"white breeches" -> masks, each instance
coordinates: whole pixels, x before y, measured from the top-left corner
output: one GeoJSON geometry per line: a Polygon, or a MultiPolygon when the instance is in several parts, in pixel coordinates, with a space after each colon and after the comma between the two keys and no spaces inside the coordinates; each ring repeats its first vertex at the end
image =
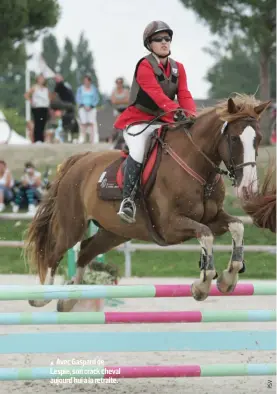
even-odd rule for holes
{"type": "MultiPolygon", "coordinates": [[[[152,125],[148,126],[146,130],[144,130],[141,134],[133,136],[128,134],[124,129],[123,134],[123,136],[126,143],[129,149],[129,153],[132,158],[139,163],[142,163],[143,161],[147,140],[149,136],[153,131],[159,127],[159,125],[155,124],[157,125],[152,125]]],[[[132,134],[137,134],[147,126],[147,123],[142,123],[144,124],[140,124],[132,126],[128,128],[128,132],[132,134]]]]}

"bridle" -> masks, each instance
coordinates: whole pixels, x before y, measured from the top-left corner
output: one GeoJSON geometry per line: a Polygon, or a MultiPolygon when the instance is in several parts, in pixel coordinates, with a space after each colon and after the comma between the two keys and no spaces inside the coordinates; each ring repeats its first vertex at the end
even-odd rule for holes
{"type": "MultiPolygon", "coordinates": [[[[251,165],[252,167],[256,166],[256,162],[247,162],[235,165],[233,158],[232,145],[232,137],[229,133],[228,135],[227,131],[229,123],[226,121],[223,125],[221,129],[221,134],[225,137],[227,138],[227,143],[228,147],[229,155],[228,165],[226,165],[228,170],[226,175],[228,176],[231,181],[232,179],[232,186],[237,186],[237,177],[236,172],[241,169],[247,166],[251,165]]],[[[249,121],[253,122],[254,120],[257,124],[257,120],[255,118],[248,116],[249,117],[240,118],[240,120],[249,121]]],[[[257,151],[256,153],[256,158],[257,156],[257,151]]]]}

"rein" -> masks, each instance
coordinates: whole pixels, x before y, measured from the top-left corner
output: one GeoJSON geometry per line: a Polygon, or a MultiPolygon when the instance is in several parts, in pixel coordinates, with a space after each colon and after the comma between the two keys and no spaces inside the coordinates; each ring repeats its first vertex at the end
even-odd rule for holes
{"type": "MultiPolygon", "coordinates": [[[[235,172],[249,165],[254,166],[256,165],[256,162],[247,162],[236,165],[235,164],[232,157],[232,148],[231,137],[225,133],[228,126],[228,122],[224,122],[224,123],[221,129],[221,134],[228,137],[228,142],[229,154],[230,156],[227,170],[223,170],[212,161],[199,147],[194,141],[191,134],[188,129],[184,129],[187,136],[196,150],[209,162],[215,171],[219,175],[224,175],[228,177],[232,182],[232,186],[236,186],[237,181],[235,172]]],[[[158,140],[162,147],[164,151],[170,155],[182,168],[194,178],[203,186],[207,185],[207,181],[191,168],[185,162],[167,143],[163,142],[161,138],[156,134],[156,139],[158,140]]],[[[184,121],[181,121],[174,124],[182,124],[184,125],[188,122],[184,121]]],[[[246,120],[256,120],[251,117],[247,117],[246,120]]]]}

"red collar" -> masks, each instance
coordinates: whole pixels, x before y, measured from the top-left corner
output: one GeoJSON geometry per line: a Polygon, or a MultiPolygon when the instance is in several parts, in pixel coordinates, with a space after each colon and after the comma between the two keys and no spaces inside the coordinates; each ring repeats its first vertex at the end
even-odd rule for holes
{"type": "Polygon", "coordinates": [[[170,61],[168,59],[167,64],[165,68],[164,66],[160,61],[158,65],[162,70],[167,77],[171,76],[170,75],[171,69],[170,61]]]}

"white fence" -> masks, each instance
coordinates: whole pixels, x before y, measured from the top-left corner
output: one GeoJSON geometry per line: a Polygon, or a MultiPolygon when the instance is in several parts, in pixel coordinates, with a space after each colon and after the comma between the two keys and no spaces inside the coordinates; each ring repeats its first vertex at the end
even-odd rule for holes
{"type": "MultiPolygon", "coordinates": [[[[125,277],[131,277],[132,271],[131,253],[139,250],[146,251],[161,251],[165,252],[180,251],[184,252],[193,251],[200,251],[200,245],[196,244],[181,244],[164,247],[154,244],[144,244],[127,242],[113,249],[124,253],[125,258],[125,277]]],[[[265,252],[273,254],[276,254],[276,245],[245,245],[244,248],[245,252],[265,252]]],[[[0,220],[30,220],[33,216],[33,214],[25,213],[19,213],[15,214],[11,213],[4,213],[0,215],[0,220]]],[[[23,247],[23,241],[4,240],[0,240],[0,247],[9,247],[14,248],[23,247]]],[[[214,250],[217,251],[232,252],[232,244],[229,245],[214,245],[214,250]]],[[[252,219],[247,216],[239,216],[239,219],[243,221],[243,223],[252,223],[252,219]]]]}

